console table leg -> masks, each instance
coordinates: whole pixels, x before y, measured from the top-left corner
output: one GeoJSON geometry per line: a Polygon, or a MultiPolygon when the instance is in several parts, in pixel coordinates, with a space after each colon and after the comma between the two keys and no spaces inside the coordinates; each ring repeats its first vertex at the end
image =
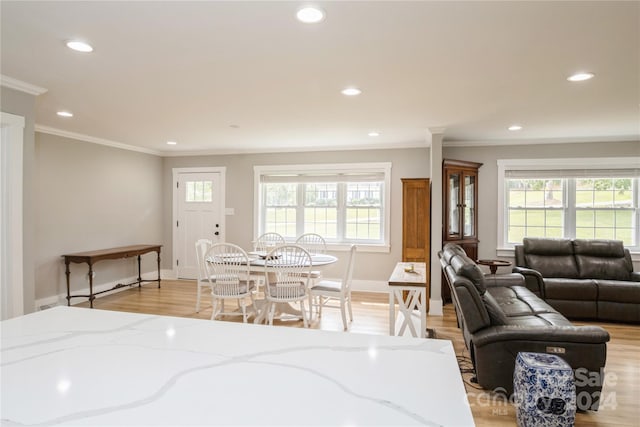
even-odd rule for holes
{"type": "Polygon", "coordinates": [[[142,280],[141,277],[141,255],[139,255],[137,256],[138,270],[138,276],[137,281],[140,289],[142,280]]]}
{"type": "Polygon", "coordinates": [[[93,308],[93,301],[95,297],[93,293],[93,274],[92,265],[93,264],[89,263],[89,287],[90,289],[89,294],[90,308],[93,308]]]}
{"type": "Polygon", "coordinates": [[[66,300],[67,298],[67,306],[70,306],[70,298],[71,300],[70,291],[70,271],[69,266],[70,262],[67,260],[65,260],[65,267],[66,265],[65,271],[66,279],[67,295],[66,300]]]}
{"type": "Polygon", "coordinates": [[[389,292],[389,335],[394,337],[395,333],[395,300],[394,289],[390,289],[389,292]]]}
{"type": "Polygon", "coordinates": [[[162,287],[161,286],[161,271],[160,267],[161,261],[160,254],[160,250],[158,250],[157,255],[157,260],[158,276],[157,280],[158,282],[158,288],[162,287]]]}

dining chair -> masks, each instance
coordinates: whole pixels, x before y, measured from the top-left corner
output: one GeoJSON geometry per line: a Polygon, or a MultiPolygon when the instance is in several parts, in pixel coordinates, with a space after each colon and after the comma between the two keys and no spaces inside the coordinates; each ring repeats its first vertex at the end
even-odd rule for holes
{"type": "MultiPolygon", "coordinates": [[[[285,240],[283,236],[278,233],[272,232],[268,232],[259,236],[254,242],[254,251],[259,252],[265,254],[274,248],[281,245],[285,244],[285,240]]],[[[258,287],[264,286],[264,275],[259,274],[252,276],[256,281],[258,287]]]]}
{"type": "Polygon", "coordinates": [[[320,280],[310,291],[310,305],[314,306],[313,299],[317,298],[318,302],[316,302],[318,317],[322,316],[322,306],[333,308],[340,308],[344,328],[345,332],[348,328],[346,317],[346,308],[348,308],[350,321],[353,321],[353,317],[351,301],[351,285],[357,245],[352,245],[350,249],[346,269],[343,277],[341,281],[320,280]],[[327,305],[328,302],[338,300],[340,303],[339,307],[334,305],[327,305]]]}
{"type": "Polygon", "coordinates": [[[326,253],[326,242],[324,238],[320,235],[315,233],[305,233],[298,237],[295,243],[303,247],[311,254],[322,254],[326,253]]]}
{"type": "Polygon", "coordinates": [[[254,250],[256,251],[267,252],[277,246],[285,244],[285,240],[283,236],[278,233],[272,232],[267,232],[258,237],[254,243],[254,250]]]}
{"type": "MultiPolygon", "coordinates": [[[[297,244],[305,248],[312,256],[315,254],[322,254],[326,253],[326,241],[322,236],[316,233],[306,233],[299,236],[296,241],[297,244]]],[[[312,289],[322,277],[322,270],[312,270],[310,274],[310,285],[312,289]]],[[[311,317],[312,311],[313,301],[311,301],[309,311],[311,317]]]]}
{"type": "Polygon", "coordinates": [[[266,304],[264,308],[268,314],[269,325],[272,325],[277,305],[298,302],[300,306],[300,314],[305,328],[309,327],[305,305],[305,301],[309,296],[309,279],[311,268],[311,256],[303,247],[293,244],[279,246],[272,250],[266,255],[265,264],[265,281],[266,285],[265,294],[266,304]]]}
{"type": "Polygon", "coordinates": [[[219,243],[211,246],[204,256],[208,277],[210,278],[212,305],[213,307],[211,321],[219,315],[242,315],[243,322],[247,322],[248,316],[246,302],[246,297],[250,297],[251,303],[250,308],[255,312],[254,292],[256,288],[255,281],[250,276],[249,258],[246,252],[239,246],[229,243],[219,243]],[[236,299],[242,312],[225,312],[224,303],[228,299],[236,299]]]}
{"type": "Polygon", "coordinates": [[[198,239],[195,244],[197,268],[198,269],[197,286],[196,313],[200,311],[201,292],[203,287],[210,288],[210,281],[207,276],[207,272],[204,261],[204,258],[207,251],[213,244],[210,239],[198,239]]]}

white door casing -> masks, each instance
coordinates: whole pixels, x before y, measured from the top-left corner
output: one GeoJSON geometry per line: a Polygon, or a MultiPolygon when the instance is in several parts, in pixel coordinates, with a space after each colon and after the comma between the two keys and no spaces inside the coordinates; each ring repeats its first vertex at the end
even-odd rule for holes
{"type": "Polygon", "coordinates": [[[210,239],[215,243],[224,241],[225,231],[225,176],[226,168],[212,168],[178,168],[173,170],[173,183],[174,187],[173,198],[174,213],[173,218],[173,269],[176,277],[186,279],[197,279],[197,268],[195,252],[195,242],[199,239],[206,238],[210,239]]]}
{"type": "Polygon", "coordinates": [[[23,219],[22,214],[23,202],[23,161],[24,117],[1,112],[0,177],[1,196],[0,213],[0,286],[0,319],[4,320],[24,314],[23,273],[23,219]]]}

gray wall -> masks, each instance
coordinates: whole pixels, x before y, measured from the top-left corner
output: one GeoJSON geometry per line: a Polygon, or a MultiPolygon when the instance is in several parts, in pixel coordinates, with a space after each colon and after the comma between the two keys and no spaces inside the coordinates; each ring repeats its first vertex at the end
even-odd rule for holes
{"type": "MultiPolygon", "coordinates": [[[[464,147],[451,147],[442,149],[444,158],[474,161],[484,163],[479,172],[479,191],[478,214],[479,222],[478,227],[480,243],[478,257],[483,258],[495,258],[497,245],[497,224],[496,220],[498,183],[497,160],[502,159],[562,158],[621,157],[635,156],[640,158],[640,141],[628,142],[575,143],[557,144],[541,144],[502,146],[464,147]]],[[[635,263],[634,270],[639,271],[640,263],[635,263]]]]}
{"type": "MultiPolygon", "coordinates": [[[[61,255],[70,253],[136,244],[161,244],[163,222],[162,183],[162,157],[79,141],[41,133],[36,133],[36,150],[37,168],[35,174],[37,206],[35,217],[37,246],[35,250],[35,298],[39,299],[66,293],[66,280],[61,255]]],[[[133,258],[128,260],[104,261],[95,264],[95,285],[109,283],[137,275],[137,263],[133,258]]],[[[86,264],[71,264],[72,289],[88,288],[86,264]]],[[[158,269],[155,254],[143,255],[142,272],[152,272],[158,269]]]]}
{"type": "MultiPolygon", "coordinates": [[[[226,218],[226,240],[250,250],[253,237],[253,205],[254,165],[318,164],[327,163],[385,162],[392,162],[391,191],[391,228],[390,233],[391,253],[359,253],[354,272],[354,280],[367,280],[386,281],[396,262],[401,260],[402,229],[401,214],[402,191],[401,178],[426,178],[430,177],[429,156],[429,149],[425,148],[389,150],[332,151],[297,153],[257,154],[177,157],[168,157],[164,159],[163,185],[164,191],[164,208],[165,215],[163,232],[166,251],[163,261],[163,268],[171,268],[169,254],[172,247],[172,169],[190,167],[226,167],[226,208],[235,208],[235,214],[226,218]]],[[[326,277],[340,277],[345,266],[339,262],[324,270],[326,277]]]]}
{"type": "Polygon", "coordinates": [[[34,136],[35,116],[35,96],[0,86],[0,111],[24,117],[25,121],[23,144],[23,283],[24,313],[34,312],[35,280],[34,273],[36,240],[35,239],[35,201],[33,175],[35,168],[35,140],[34,136]]]}

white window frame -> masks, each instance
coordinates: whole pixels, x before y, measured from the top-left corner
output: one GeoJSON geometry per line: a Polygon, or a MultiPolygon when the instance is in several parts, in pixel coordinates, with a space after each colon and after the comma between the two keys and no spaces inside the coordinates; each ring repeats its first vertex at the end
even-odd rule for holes
{"type": "MultiPolygon", "coordinates": [[[[383,243],[358,243],[358,251],[390,253],[390,228],[391,206],[390,202],[391,192],[391,162],[377,162],[375,163],[354,163],[332,164],[303,164],[281,165],[254,165],[254,239],[261,235],[260,212],[262,205],[262,192],[260,188],[260,176],[268,174],[318,173],[328,174],[361,173],[373,172],[384,174],[383,197],[381,211],[384,218],[381,222],[383,239],[383,243]]],[[[336,243],[328,242],[329,250],[346,251],[350,249],[350,243],[336,243]]]]}
{"type": "MultiPolygon", "coordinates": [[[[497,193],[497,247],[496,252],[498,256],[509,257],[514,257],[514,245],[506,243],[507,229],[505,197],[507,189],[505,176],[506,171],[519,170],[527,170],[536,171],[541,170],[596,169],[637,169],[640,162],[640,157],[617,157],[613,158],[597,158],[531,159],[497,159],[498,180],[497,193]]],[[[634,261],[640,260],[640,245],[640,241],[636,241],[636,247],[630,247],[634,261]]],[[[636,226],[640,228],[640,208],[636,212],[636,226]]],[[[637,206],[639,189],[636,187],[634,195],[634,202],[637,206]]]]}

